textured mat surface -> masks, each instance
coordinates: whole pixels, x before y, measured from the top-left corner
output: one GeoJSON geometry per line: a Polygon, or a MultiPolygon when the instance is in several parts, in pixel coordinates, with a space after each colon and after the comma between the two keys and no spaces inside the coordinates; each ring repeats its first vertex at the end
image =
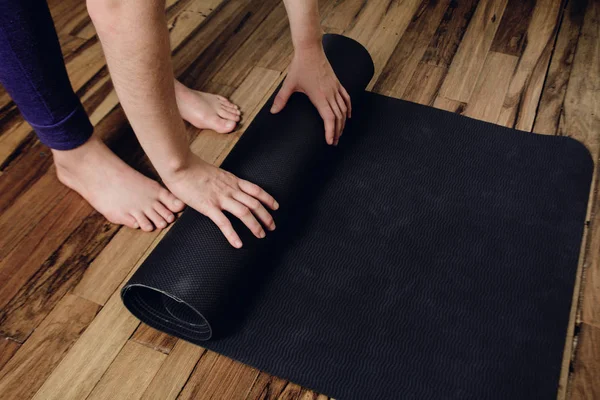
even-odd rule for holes
{"type": "Polygon", "coordinates": [[[123,301],[129,310],[147,324],[273,374],[339,399],[394,398],[441,399],[555,398],[592,173],[593,163],[585,147],[570,138],[542,136],[521,132],[364,91],[374,71],[370,56],[360,44],[341,36],[325,36],[325,49],[334,69],[353,97],[353,114],[338,148],[325,146],[321,119],[304,95],[295,94],[282,114],[271,115],[265,105],[222,167],[269,190],[282,206],[275,215],[278,230],[263,240],[254,239],[238,220],[233,221],[246,246],[235,251],[207,218],[188,208],[123,289],[123,301]]]}

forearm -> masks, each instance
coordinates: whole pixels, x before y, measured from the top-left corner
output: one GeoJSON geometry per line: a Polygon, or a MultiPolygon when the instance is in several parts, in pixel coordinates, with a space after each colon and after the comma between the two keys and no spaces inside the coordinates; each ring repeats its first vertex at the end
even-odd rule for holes
{"type": "Polygon", "coordinates": [[[284,4],[288,15],[294,48],[298,51],[306,48],[321,47],[322,32],[318,7],[318,0],[284,0],[284,4]]]}
{"type": "Polygon", "coordinates": [[[175,96],[173,71],[171,63],[169,39],[164,10],[164,0],[88,0],[88,9],[100,38],[117,94],[127,116],[144,150],[157,170],[162,175],[183,166],[189,153],[189,147],[184,124],[178,110],[175,96]]]}

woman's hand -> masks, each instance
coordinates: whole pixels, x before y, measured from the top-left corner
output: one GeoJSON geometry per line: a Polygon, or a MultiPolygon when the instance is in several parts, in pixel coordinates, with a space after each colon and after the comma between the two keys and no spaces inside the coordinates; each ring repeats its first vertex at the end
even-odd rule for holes
{"type": "Polygon", "coordinates": [[[189,206],[210,218],[221,230],[231,245],[237,248],[243,247],[240,238],[223,212],[227,211],[241,220],[253,233],[258,239],[266,236],[263,226],[270,231],[275,229],[274,220],[265,206],[272,210],[276,210],[279,206],[274,198],[257,185],[241,179],[230,173],[214,166],[204,161],[191,152],[182,167],[167,176],[163,176],[163,181],[172,193],[189,206]]]}
{"type": "Polygon", "coordinates": [[[337,145],[344,128],[347,117],[351,118],[351,98],[339,81],[324,53],[322,46],[320,43],[309,48],[296,49],[286,78],[274,101],[271,112],[276,113],[283,109],[292,93],[297,92],[305,93],[317,109],[324,122],[326,140],[329,145],[337,145]]]}

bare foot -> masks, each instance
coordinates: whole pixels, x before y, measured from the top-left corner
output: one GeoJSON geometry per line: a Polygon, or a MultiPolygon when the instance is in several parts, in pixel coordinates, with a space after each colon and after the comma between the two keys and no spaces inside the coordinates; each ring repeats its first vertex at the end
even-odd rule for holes
{"type": "Polygon", "coordinates": [[[211,129],[220,133],[227,133],[233,131],[235,127],[240,120],[241,113],[238,106],[232,103],[223,96],[197,91],[188,88],[176,80],[175,83],[175,91],[178,108],[183,119],[200,129],[211,129]]]}
{"type": "Polygon", "coordinates": [[[60,151],[52,150],[59,180],[64,184],[77,192],[112,223],[121,224],[135,229],[140,228],[145,231],[164,228],[175,219],[174,213],[179,212],[184,208],[184,204],[171,193],[157,182],[146,177],[130,167],[113,153],[100,139],[92,137],[87,143],[75,149],[66,151],[60,151]]]}

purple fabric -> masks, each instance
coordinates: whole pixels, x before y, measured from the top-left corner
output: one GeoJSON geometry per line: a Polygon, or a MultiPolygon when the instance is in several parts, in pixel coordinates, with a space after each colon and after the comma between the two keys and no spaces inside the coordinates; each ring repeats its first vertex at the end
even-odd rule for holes
{"type": "Polygon", "coordinates": [[[12,98],[25,118],[35,130],[41,142],[52,148],[59,150],[68,150],[79,146],[88,140],[92,133],[93,128],[80,101],[72,88],[67,74],[58,39],[46,0],[0,0],[0,81],[12,98]]]}

